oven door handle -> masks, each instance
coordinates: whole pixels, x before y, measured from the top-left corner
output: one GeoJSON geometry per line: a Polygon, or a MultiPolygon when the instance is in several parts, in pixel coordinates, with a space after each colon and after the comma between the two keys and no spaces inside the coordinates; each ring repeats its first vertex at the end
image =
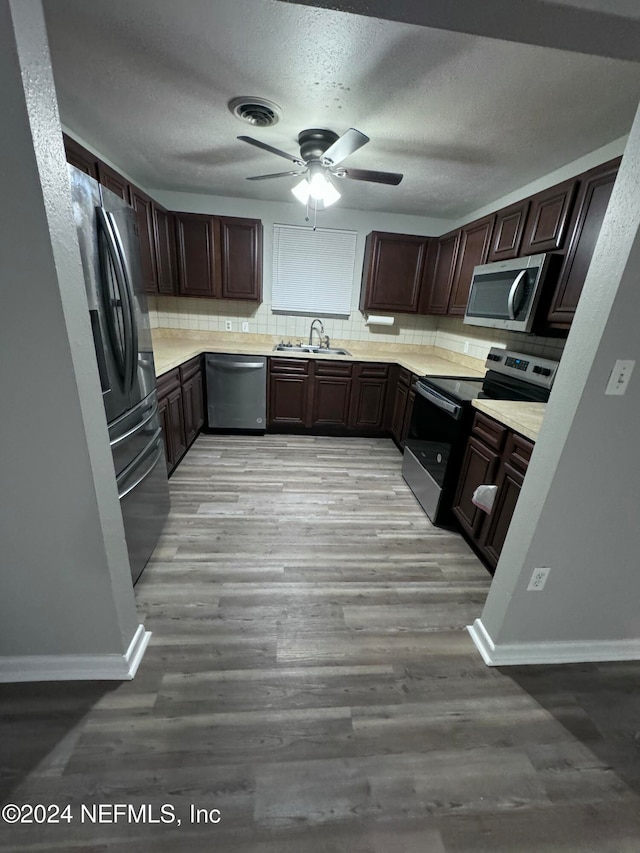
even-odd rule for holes
{"type": "Polygon", "coordinates": [[[416,382],[412,387],[416,393],[435,406],[451,415],[454,419],[459,420],[462,415],[463,407],[453,402],[440,394],[433,389],[424,386],[416,382]]]}

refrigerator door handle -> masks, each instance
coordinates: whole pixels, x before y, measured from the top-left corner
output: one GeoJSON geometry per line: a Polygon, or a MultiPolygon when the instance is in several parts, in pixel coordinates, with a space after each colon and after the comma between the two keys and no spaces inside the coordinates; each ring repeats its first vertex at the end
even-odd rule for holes
{"type": "MultiPolygon", "coordinates": [[[[122,315],[124,339],[124,356],[123,377],[126,393],[130,392],[134,384],[137,370],[137,355],[138,349],[137,330],[132,301],[133,297],[133,292],[126,268],[124,251],[118,231],[112,216],[103,207],[97,207],[96,212],[99,225],[105,238],[105,244],[112,264],[117,286],[123,309],[122,315]]],[[[109,293],[104,295],[108,301],[109,293]]]]}

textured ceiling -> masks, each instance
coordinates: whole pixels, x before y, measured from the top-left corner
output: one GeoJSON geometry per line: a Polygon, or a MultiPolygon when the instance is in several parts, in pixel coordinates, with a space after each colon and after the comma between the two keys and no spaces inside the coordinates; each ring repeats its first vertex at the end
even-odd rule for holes
{"type": "Polygon", "coordinates": [[[148,188],[291,202],[292,177],[249,183],[246,176],[287,170],[286,161],[236,140],[238,134],[250,135],[297,155],[296,134],[307,127],[328,127],[340,134],[352,125],[368,135],[372,141],[349,158],[346,167],[403,172],[405,177],[399,187],[375,186],[353,181],[339,183],[344,207],[449,218],[462,216],[627,133],[640,98],[640,65],[432,29],[269,0],[117,0],[93,4],[83,0],[43,0],[62,121],[73,132],[148,188]],[[273,129],[255,129],[231,116],[226,103],[237,95],[263,96],[282,106],[283,118],[273,129]]]}

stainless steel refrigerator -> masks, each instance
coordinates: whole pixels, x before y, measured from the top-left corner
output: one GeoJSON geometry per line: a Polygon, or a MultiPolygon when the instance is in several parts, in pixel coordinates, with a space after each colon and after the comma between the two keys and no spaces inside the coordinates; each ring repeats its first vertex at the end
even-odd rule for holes
{"type": "Polygon", "coordinates": [[[74,216],[78,234],[99,373],[133,582],[138,580],[158,540],[170,507],[167,471],[155,389],[155,371],[146,298],[142,283],[140,249],[133,209],[117,196],[77,169],[69,165],[74,216]]]}

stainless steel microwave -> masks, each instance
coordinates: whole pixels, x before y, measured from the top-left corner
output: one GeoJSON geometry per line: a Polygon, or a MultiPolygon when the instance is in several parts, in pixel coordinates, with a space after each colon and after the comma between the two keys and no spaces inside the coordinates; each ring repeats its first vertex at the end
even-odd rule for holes
{"type": "Polygon", "coordinates": [[[478,266],[474,268],[468,301],[464,319],[465,324],[489,327],[521,332],[531,332],[543,287],[552,265],[553,254],[547,253],[478,266]]]}

